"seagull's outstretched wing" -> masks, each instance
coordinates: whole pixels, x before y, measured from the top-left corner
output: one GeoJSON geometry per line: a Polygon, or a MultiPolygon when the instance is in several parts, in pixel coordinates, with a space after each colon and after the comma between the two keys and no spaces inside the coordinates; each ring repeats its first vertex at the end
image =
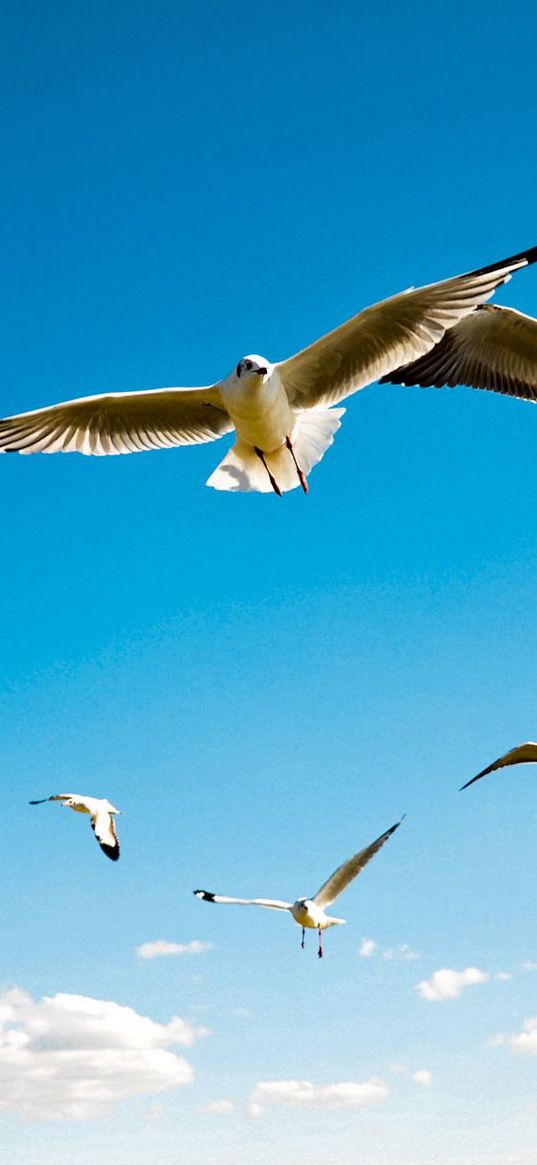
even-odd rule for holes
{"type": "Polygon", "coordinates": [[[506,282],[515,270],[537,261],[537,247],[487,267],[421,288],[408,290],[368,308],[294,356],[278,364],[277,368],[290,400],[297,409],[334,404],[376,380],[386,377],[395,370],[416,361],[438,345],[445,333],[489,299],[498,286],[506,282]]]}
{"type": "Polygon", "coordinates": [[[524,763],[533,762],[537,762],[537,743],[533,742],[526,742],[512,749],[485,768],[461,787],[461,791],[469,786],[479,779],[492,772],[503,767],[524,763]]]}
{"type": "Polygon", "coordinates": [[[232,430],[233,425],[223,405],[217,385],[205,388],[183,389],[158,389],[140,392],[97,395],[66,402],[0,420],[0,452],[36,453],[78,452],[88,455],[106,455],[123,454],[179,445],[212,441],[232,430]]]}
{"type": "Polygon", "coordinates": [[[322,886],[313,898],[314,903],[323,908],[331,905],[351,881],[355,878],[401,824],[402,819],[395,824],[372,843],[342,864],[328,879],[322,886]]]}
{"type": "Polygon", "coordinates": [[[70,797],[70,794],[62,794],[58,795],[55,795],[42,799],[28,801],[30,805],[35,805],[44,803],[52,801],[64,801],[70,797]]]}
{"type": "Polygon", "coordinates": [[[120,853],[120,843],[115,828],[113,816],[108,810],[99,810],[96,815],[91,815],[91,825],[97,840],[101,848],[108,858],[114,861],[118,860],[120,853]]]}
{"type": "Polygon", "coordinates": [[[262,898],[254,899],[248,899],[229,897],[218,895],[202,890],[193,891],[195,896],[205,901],[216,903],[247,905],[252,905],[281,910],[290,910],[293,904],[278,900],[271,900],[262,898]]]}
{"type": "Polygon", "coordinates": [[[429,387],[465,385],[471,387],[490,390],[533,401],[537,401],[537,320],[513,309],[486,304],[477,309],[448,331],[434,348],[424,356],[382,378],[382,382],[429,387]]]}

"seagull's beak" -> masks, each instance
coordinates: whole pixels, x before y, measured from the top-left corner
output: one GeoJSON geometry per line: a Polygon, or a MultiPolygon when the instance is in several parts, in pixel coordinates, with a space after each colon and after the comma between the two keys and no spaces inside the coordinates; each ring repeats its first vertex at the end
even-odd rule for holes
{"type": "Polygon", "coordinates": [[[267,374],[268,370],[266,367],[262,367],[255,370],[257,376],[263,376],[267,374]]]}

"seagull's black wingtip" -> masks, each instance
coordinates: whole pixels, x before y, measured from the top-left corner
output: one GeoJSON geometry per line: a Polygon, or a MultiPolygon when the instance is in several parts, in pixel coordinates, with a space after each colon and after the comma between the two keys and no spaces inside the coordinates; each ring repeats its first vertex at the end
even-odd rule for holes
{"type": "Polygon", "coordinates": [[[120,850],[118,846],[111,846],[101,843],[99,843],[102,850],[109,859],[113,861],[117,861],[120,856],[120,850]]]}
{"type": "Polygon", "coordinates": [[[501,260],[468,273],[474,275],[486,274],[511,265],[518,262],[522,264],[530,265],[537,262],[537,246],[535,246],[501,260]]]}
{"type": "Polygon", "coordinates": [[[484,773],[480,773],[475,776],[468,781],[462,786],[460,787],[459,791],[462,791],[467,788],[484,775],[484,773]]]}
{"type": "Polygon", "coordinates": [[[213,902],[215,901],[215,894],[202,890],[196,890],[192,893],[199,898],[206,901],[213,902]]]}

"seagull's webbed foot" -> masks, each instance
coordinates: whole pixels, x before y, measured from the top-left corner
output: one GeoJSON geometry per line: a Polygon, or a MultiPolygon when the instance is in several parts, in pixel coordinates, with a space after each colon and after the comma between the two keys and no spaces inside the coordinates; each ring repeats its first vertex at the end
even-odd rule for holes
{"type": "Polygon", "coordinates": [[[282,492],[275,478],[271,472],[266,461],[265,455],[261,449],[255,446],[254,447],[254,451],[264,466],[268,474],[271,485],[276,494],[281,497],[283,496],[282,492]]]}
{"type": "Polygon", "coordinates": [[[290,437],[286,436],[286,445],[292,456],[297,472],[301,486],[305,494],[309,493],[309,488],[307,480],[302,468],[298,464],[292,443],[290,437]]]}

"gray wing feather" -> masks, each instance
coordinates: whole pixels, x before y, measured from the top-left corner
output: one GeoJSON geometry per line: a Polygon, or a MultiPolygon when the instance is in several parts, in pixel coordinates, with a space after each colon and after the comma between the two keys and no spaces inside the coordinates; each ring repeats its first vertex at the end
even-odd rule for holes
{"type": "Polygon", "coordinates": [[[537,247],[496,264],[418,289],[411,289],[366,309],[291,358],[278,364],[278,371],[290,400],[297,407],[315,407],[334,404],[363,387],[424,356],[440,342],[445,333],[487,300],[500,285],[506,282],[514,271],[537,260],[537,247]]]}
{"type": "Polygon", "coordinates": [[[537,762],[537,743],[533,742],[527,742],[515,747],[489,765],[462,786],[461,790],[467,788],[476,781],[488,774],[503,767],[524,763],[533,762],[537,762]]]}
{"type": "Polygon", "coordinates": [[[202,389],[160,389],[131,393],[119,393],[87,397],[17,415],[0,420],[0,452],[36,453],[79,452],[88,455],[115,455],[214,440],[233,429],[231,419],[223,407],[217,386],[202,389]]]}
{"type": "Polygon", "coordinates": [[[382,382],[427,387],[435,387],[463,385],[497,392],[533,401],[537,401],[537,320],[512,309],[484,304],[446,333],[438,344],[424,356],[382,378],[382,382]]]}
{"type": "Polygon", "coordinates": [[[372,843],[357,853],[341,865],[322,886],[313,898],[313,902],[317,905],[323,907],[329,906],[342,892],[350,882],[354,879],[381,848],[401,823],[402,819],[381,835],[372,843]]]}

